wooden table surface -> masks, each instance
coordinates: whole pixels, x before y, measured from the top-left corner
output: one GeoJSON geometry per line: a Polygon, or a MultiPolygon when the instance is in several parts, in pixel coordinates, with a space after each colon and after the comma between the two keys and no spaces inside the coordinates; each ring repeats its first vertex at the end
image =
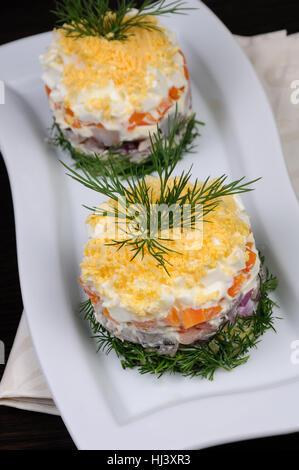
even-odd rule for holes
{"type": "MultiPolygon", "coordinates": [[[[0,232],[1,248],[0,252],[1,304],[0,339],[5,342],[7,358],[12,345],[22,311],[22,301],[18,277],[13,209],[9,183],[6,170],[2,158],[0,156],[1,221],[0,232]]],[[[217,14],[233,33],[247,35],[251,35],[284,29],[291,33],[299,31],[299,0],[206,0],[205,3],[217,14]]],[[[0,450],[21,450],[25,449],[38,450],[67,450],[76,449],[60,417],[22,411],[6,407],[0,407],[0,450]]],[[[41,32],[49,30],[53,27],[54,21],[53,16],[49,12],[53,7],[55,1],[45,0],[25,0],[18,1],[12,0],[1,5],[0,22],[0,44],[41,32]]],[[[209,453],[216,450],[245,451],[256,449],[269,450],[297,450],[299,443],[299,432],[294,434],[253,440],[230,444],[209,449],[204,452],[209,453]]],[[[4,370],[4,366],[0,366],[0,379],[4,370]]],[[[1,63],[0,65],[0,80],[1,78],[1,63]]]]}

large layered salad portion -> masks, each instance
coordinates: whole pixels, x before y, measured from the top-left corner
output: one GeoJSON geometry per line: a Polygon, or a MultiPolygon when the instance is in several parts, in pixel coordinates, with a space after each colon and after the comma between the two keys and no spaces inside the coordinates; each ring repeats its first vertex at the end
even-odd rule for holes
{"type": "Polygon", "coordinates": [[[138,368],[141,373],[149,372],[160,375],[166,372],[176,372],[186,375],[212,378],[217,368],[231,369],[247,361],[249,350],[257,345],[262,334],[273,327],[273,308],[275,304],[267,294],[277,286],[277,280],[262,266],[263,262],[258,253],[249,217],[240,197],[241,193],[252,191],[252,186],[257,180],[247,181],[243,178],[230,182],[225,174],[215,179],[208,177],[202,182],[193,178],[191,169],[177,173],[177,158],[169,167],[168,162],[173,150],[172,143],[158,133],[153,136],[152,153],[156,176],[129,174],[121,181],[112,162],[109,167],[103,161],[100,178],[91,173],[87,166],[80,173],[64,164],[70,177],[106,198],[99,206],[89,207],[91,212],[87,219],[88,239],[84,252],[79,281],[89,298],[81,305],[102,351],[116,351],[124,368],[138,368]]]}
{"type": "MultiPolygon", "coordinates": [[[[93,305],[97,321],[114,335],[122,340],[140,344],[145,348],[155,348],[159,353],[174,355],[180,345],[198,344],[211,338],[227,320],[233,321],[237,314],[248,316],[254,312],[259,298],[260,273],[260,262],[248,216],[239,196],[224,196],[209,216],[209,222],[203,225],[202,240],[196,239],[191,247],[189,234],[172,241],[169,255],[167,272],[158,265],[155,259],[146,252],[141,260],[139,256],[130,261],[132,254],[128,246],[116,251],[115,246],[109,244],[109,239],[104,235],[107,224],[107,218],[95,213],[89,216],[87,220],[89,239],[84,250],[84,257],[81,267],[81,282],[93,305]]],[[[150,177],[145,180],[150,191],[159,198],[160,184],[159,179],[150,177]]],[[[170,180],[167,184],[172,185],[174,180],[170,180]]],[[[187,189],[192,191],[192,185],[187,189]]]]}

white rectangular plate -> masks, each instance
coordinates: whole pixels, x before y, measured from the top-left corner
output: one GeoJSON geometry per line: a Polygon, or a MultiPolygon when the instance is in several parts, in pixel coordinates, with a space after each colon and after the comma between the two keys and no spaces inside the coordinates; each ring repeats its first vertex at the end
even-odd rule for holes
{"type": "Polygon", "coordinates": [[[267,100],[252,68],[227,30],[205,6],[191,0],[189,4],[200,9],[188,15],[171,17],[165,23],[176,32],[188,63],[192,80],[193,103],[198,119],[206,122],[196,153],[185,157],[177,171],[192,164],[194,177],[218,176],[225,172],[232,179],[245,175],[250,179],[263,176],[255,191],[243,198],[250,213],[257,243],[265,255],[269,267],[279,278],[278,301],[281,307],[276,325],[278,333],[268,332],[247,363],[231,372],[218,371],[213,382],[176,376],[161,377],[141,376],[135,371],[123,371],[118,359],[113,355],[96,354],[96,345],[90,338],[89,330],[77,313],[81,295],[77,280],[86,236],[84,223],[87,213],[81,204],[96,205],[102,199],[66,177],[58,159],[71,160],[54,149],[45,141],[51,121],[37,59],[50,41],[50,32],[0,47],[1,78],[6,82],[5,104],[0,106],[0,143],[11,181],[15,212],[20,276],[24,303],[34,344],[42,367],[58,407],[77,446],[82,449],[196,448],[231,440],[290,431],[299,428],[299,412],[296,407],[295,396],[298,389],[299,368],[290,363],[291,343],[299,335],[298,294],[299,264],[299,207],[287,174],[275,125],[267,100]]]}

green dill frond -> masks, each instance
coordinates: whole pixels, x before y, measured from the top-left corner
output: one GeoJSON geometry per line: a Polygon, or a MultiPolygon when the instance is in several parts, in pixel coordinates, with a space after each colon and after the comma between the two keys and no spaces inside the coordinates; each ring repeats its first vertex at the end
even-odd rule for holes
{"type": "Polygon", "coordinates": [[[277,279],[266,270],[266,276],[264,280],[260,277],[260,290],[261,296],[256,310],[254,314],[245,318],[237,316],[235,323],[228,322],[221,326],[215,336],[198,347],[190,345],[186,346],[181,345],[174,357],[160,355],[156,351],[143,348],[141,345],[122,341],[111,334],[95,320],[92,304],[89,300],[85,302],[83,309],[86,318],[89,322],[95,339],[98,344],[98,350],[108,353],[114,351],[119,359],[124,370],[137,368],[141,374],[150,373],[160,377],[167,373],[178,373],[190,377],[200,377],[213,380],[216,369],[232,370],[236,367],[247,362],[249,358],[249,351],[257,346],[263,334],[270,329],[274,330],[274,307],[278,305],[268,296],[277,286],[277,279]]]}
{"type": "MultiPolygon", "coordinates": [[[[82,167],[82,175],[63,163],[68,175],[88,188],[98,192],[115,201],[122,197],[127,201],[124,207],[113,206],[110,211],[99,209],[95,207],[85,207],[102,216],[113,217],[124,227],[124,237],[114,240],[107,244],[119,249],[125,246],[129,247],[132,253],[131,261],[139,255],[143,259],[145,253],[153,257],[159,265],[169,274],[168,266],[172,266],[167,257],[175,251],[171,248],[171,243],[175,239],[163,237],[163,230],[172,231],[182,227],[182,216],[185,204],[189,204],[194,210],[190,212],[190,216],[184,219],[184,223],[192,230],[196,230],[196,226],[200,220],[207,221],[206,216],[218,206],[220,198],[230,194],[236,194],[240,192],[251,191],[250,185],[256,181],[243,182],[243,178],[236,183],[223,184],[223,188],[216,189],[213,182],[211,191],[208,185],[205,190],[201,191],[196,182],[196,191],[188,190],[183,194],[190,179],[190,172],[184,172],[175,180],[173,186],[164,190],[158,199],[154,199],[145,179],[145,175],[139,180],[133,175],[126,180],[127,186],[122,183],[114,171],[113,164],[106,168],[106,173],[103,172],[101,179],[95,177],[82,167]],[[169,214],[169,209],[173,204],[179,209],[169,214]],[[138,216],[134,209],[135,205],[140,205],[138,216]],[[153,220],[158,222],[153,225],[153,220]],[[129,207],[133,206],[132,212],[129,207]]],[[[161,169],[159,176],[161,180],[161,185],[168,181],[172,173],[166,174],[166,169],[161,169]]],[[[226,177],[221,177],[215,180],[224,182],[226,177]]]]}
{"type": "Polygon", "coordinates": [[[189,216],[184,218],[184,224],[194,231],[199,221],[207,221],[206,216],[217,207],[221,199],[226,196],[252,191],[252,186],[259,178],[247,182],[242,178],[227,184],[227,176],[223,175],[213,180],[208,177],[202,185],[197,179],[191,186],[191,169],[184,171],[169,184],[178,163],[186,146],[186,140],[181,140],[178,144],[175,137],[181,122],[176,109],[175,117],[171,123],[168,118],[168,136],[161,136],[158,127],[156,133],[150,136],[152,169],[157,173],[160,184],[160,194],[156,199],[147,182],[147,168],[132,166],[129,172],[119,172],[119,165],[112,157],[106,161],[98,160],[98,164],[100,168],[100,178],[91,170],[88,162],[82,161],[80,165],[80,173],[61,162],[68,172],[69,176],[86,187],[103,195],[108,199],[116,201],[122,198],[127,202],[123,207],[115,206],[109,211],[102,211],[96,208],[88,208],[99,215],[112,217],[121,222],[124,229],[124,236],[109,243],[119,249],[128,246],[132,253],[132,260],[139,255],[142,259],[146,253],[153,257],[159,265],[169,274],[168,268],[170,264],[168,257],[173,251],[171,247],[172,238],[163,238],[163,230],[171,231],[182,228],[182,214],[186,205],[191,208],[189,216]],[[174,206],[179,210],[169,213],[169,208],[174,206]],[[140,209],[137,216],[135,208],[137,204],[140,209]],[[158,221],[155,226],[151,221],[158,221]]]}
{"type": "Polygon", "coordinates": [[[193,9],[184,6],[185,2],[178,0],[144,0],[139,7],[138,2],[134,0],[118,0],[116,8],[112,9],[109,0],[61,0],[56,2],[56,7],[53,12],[57,18],[58,23],[66,33],[66,35],[74,38],[78,38],[88,36],[103,37],[109,40],[126,40],[129,36],[133,35],[132,28],[141,28],[149,31],[154,30],[159,30],[159,27],[149,19],[149,15],[156,17],[171,14],[183,14],[188,10],[193,9]]]}
{"type": "Polygon", "coordinates": [[[168,136],[161,136],[157,126],[157,132],[150,136],[151,146],[151,162],[153,170],[157,173],[160,184],[160,195],[155,199],[146,179],[147,173],[147,167],[141,167],[132,166],[129,172],[120,172],[118,163],[112,157],[106,161],[98,160],[101,178],[91,170],[88,162],[82,161],[80,165],[80,173],[61,162],[68,172],[67,174],[76,181],[112,200],[117,201],[121,198],[126,199],[126,204],[120,210],[118,205],[109,211],[100,211],[96,208],[88,208],[100,215],[112,217],[123,222],[125,236],[116,240],[111,240],[110,244],[120,249],[127,245],[132,253],[131,261],[139,255],[142,259],[146,253],[153,257],[159,265],[169,274],[168,268],[170,264],[168,257],[173,251],[171,247],[172,238],[163,239],[163,230],[173,230],[182,228],[182,216],[185,204],[192,208],[188,217],[184,219],[184,223],[189,225],[190,229],[194,230],[199,220],[206,221],[206,216],[217,207],[222,197],[252,191],[252,186],[259,178],[249,181],[242,178],[226,184],[227,176],[223,175],[213,180],[208,177],[202,185],[197,179],[190,189],[191,175],[191,169],[184,171],[169,184],[178,163],[187,144],[186,140],[176,141],[176,137],[181,121],[176,110],[172,123],[168,118],[168,136]],[[176,212],[169,214],[169,208],[175,206],[180,209],[176,212]],[[141,206],[137,217],[135,209],[136,205],[141,206]],[[152,220],[158,221],[157,226],[152,224],[152,220]]]}

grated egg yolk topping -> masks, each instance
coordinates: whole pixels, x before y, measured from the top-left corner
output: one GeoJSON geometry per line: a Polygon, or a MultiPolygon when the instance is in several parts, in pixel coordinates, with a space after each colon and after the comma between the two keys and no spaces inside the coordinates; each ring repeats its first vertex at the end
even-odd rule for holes
{"type": "MultiPolygon", "coordinates": [[[[131,104],[137,111],[141,109],[141,101],[145,98],[154,79],[154,74],[149,70],[157,69],[163,74],[170,77],[177,69],[181,71],[184,67],[183,59],[177,46],[170,41],[165,30],[159,26],[159,30],[148,30],[136,27],[131,30],[132,35],[124,41],[115,40],[110,41],[104,37],[82,37],[76,38],[68,37],[63,29],[59,29],[60,36],[59,43],[62,51],[69,59],[63,70],[63,80],[69,95],[67,101],[73,98],[84,89],[88,90],[94,87],[101,89],[105,88],[111,82],[128,97],[131,104]],[[178,54],[180,61],[173,58],[178,54]]],[[[101,98],[93,97],[85,104],[101,110],[104,105],[108,106],[107,102],[103,103],[101,98]]],[[[158,19],[149,16],[145,19],[156,25],[158,19]]]]}
{"type": "MultiPolygon", "coordinates": [[[[244,252],[244,261],[247,262],[246,241],[251,231],[250,226],[241,218],[239,209],[233,196],[226,196],[219,203],[216,209],[208,215],[209,222],[203,223],[203,233],[202,244],[201,248],[190,249],[190,240],[186,236],[168,243],[171,249],[177,251],[169,254],[166,259],[171,263],[168,267],[170,276],[159,266],[154,258],[145,252],[143,260],[139,255],[131,262],[132,252],[126,245],[118,251],[115,247],[106,245],[112,241],[104,237],[95,235],[88,241],[84,251],[84,259],[81,265],[82,272],[81,276],[86,285],[92,285],[94,290],[101,295],[103,283],[109,282],[113,289],[119,296],[122,303],[137,316],[144,316],[145,312],[162,296],[162,288],[173,288],[177,285],[178,279],[184,279],[184,286],[190,289],[199,285],[201,280],[209,270],[217,267],[217,263],[222,261],[229,256],[237,246],[244,252]]],[[[93,214],[88,217],[87,223],[92,227],[105,224],[107,218],[93,214]]],[[[159,183],[158,178],[151,177],[146,180],[153,190],[153,194],[157,194],[159,183]]],[[[203,301],[214,300],[207,297],[200,300],[203,301]]],[[[107,297],[107,288],[104,293],[107,297]]]]}

